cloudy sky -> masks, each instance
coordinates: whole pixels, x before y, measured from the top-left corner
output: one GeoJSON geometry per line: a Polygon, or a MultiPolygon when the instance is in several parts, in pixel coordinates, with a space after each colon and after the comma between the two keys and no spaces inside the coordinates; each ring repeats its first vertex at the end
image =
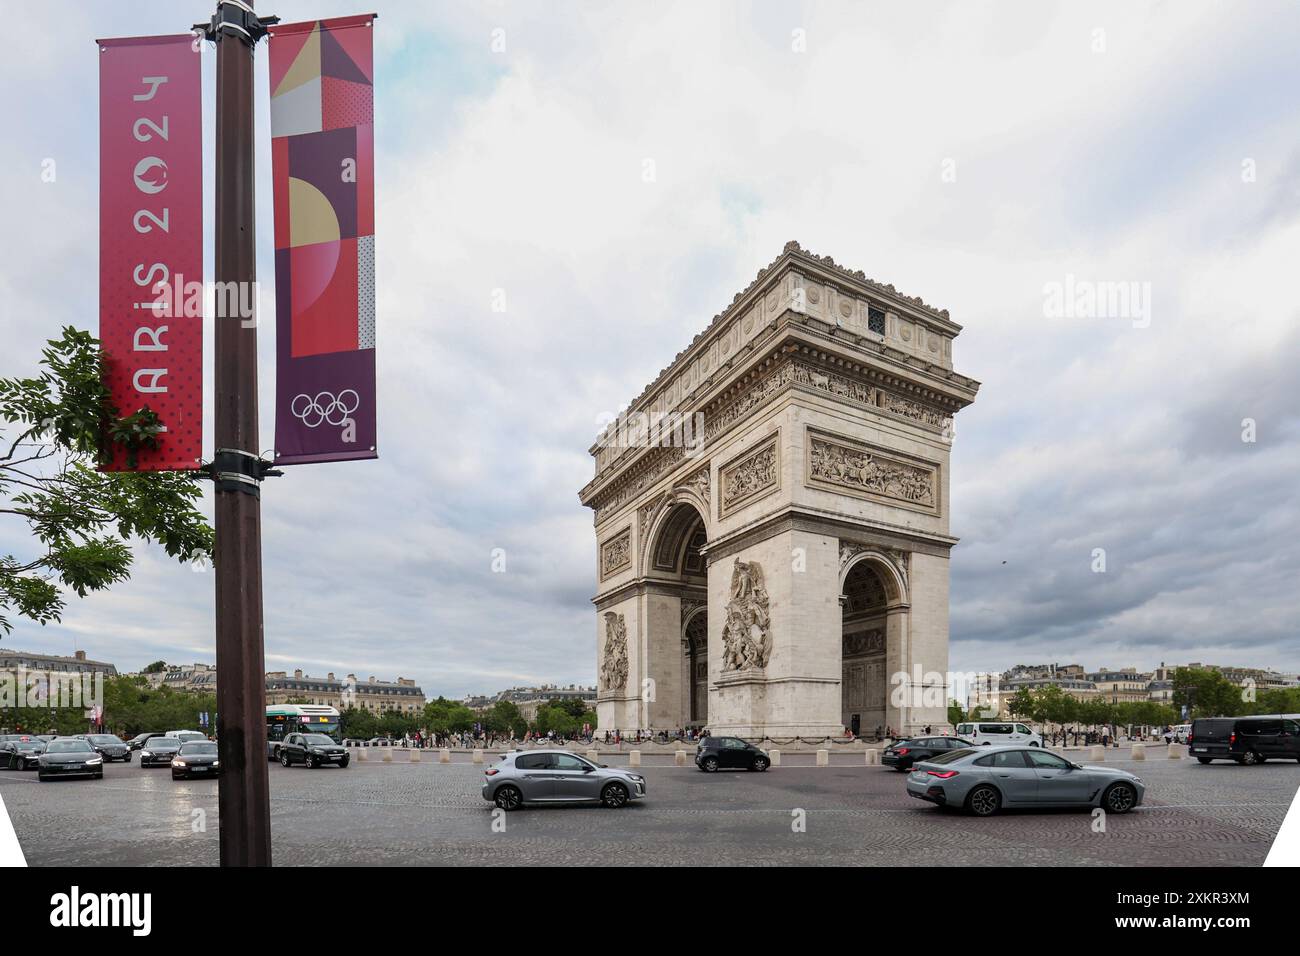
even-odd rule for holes
{"type": "MultiPolygon", "coordinates": [[[[1300,237],[1300,8],[1289,2],[1215,3],[548,3],[544,2],[381,3],[376,31],[379,461],[296,467],[264,489],[267,667],[416,677],[429,695],[493,691],[516,684],[594,682],[592,514],[577,503],[598,423],[630,400],[790,240],[945,309],[966,329],[954,346],[957,369],[983,382],[977,403],[958,416],[952,480],[952,668],[972,671],[1052,660],[1114,667],[1200,660],[1300,670],[1300,501],[1296,498],[1300,445],[1300,310],[1293,291],[1300,237]],[[1054,317],[1045,290],[1067,283],[1130,282],[1149,292],[1148,315],[1054,317]],[[495,548],[505,549],[507,573],[491,572],[495,548]],[[496,289],[505,290],[507,312],[491,311],[496,289]],[[1105,548],[1106,572],[1093,572],[1095,548],[1105,548]],[[1243,418],[1255,421],[1256,441],[1243,442],[1243,418]]],[[[97,325],[97,36],[181,32],[211,12],[207,2],[130,4],[68,3],[30,23],[0,63],[9,133],[0,138],[0,199],[7,214],[0,265],[0,375],[29,374],[42,341],[64,324],[97,325]],[[44,160],[56,160],[56,182],[41,182],[44,160]]],[[[213,660],[212,579],[141,545],[131,583],[72,604],[60,625],[18,624],[5,646],[62,653],[78,648],[120,666],[213,660]]],[[[260,277],[272,283],[269,136],[264,54],[259,54],[260,277]]],[[[273,11],[287,21],[375,9],[331,0],[278,0],[273,11]]],[[[273,297],[267,296],[261,332],[263,396],[273,394],[273,297]]],[[[0,552],[30,553],[20,527],[0,527],[0,552]]],[[[263,447],[273,445],[269,400],[263,407],[263,447]]],[[[209,103],[214,58],[204,54],[209,103]]]]}

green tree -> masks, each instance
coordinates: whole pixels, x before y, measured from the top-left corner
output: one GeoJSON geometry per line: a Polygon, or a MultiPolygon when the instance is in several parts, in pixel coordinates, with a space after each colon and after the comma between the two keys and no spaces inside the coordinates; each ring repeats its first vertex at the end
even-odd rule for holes
{"type": "Polygon", "coordinates": [[[497,701],[488,711],[484,718],[484,723],[487,730],[499,734],[509,734],[515,737],[522,737],[528,728],[528,722],[523,718],[517,705],[510,701],[497,701]]]}
{"type": "Polygon", "coordinates": [[[144,674],[160,673],[165,671],[167,666],[165,662],[160,660],[147,665],[142,669],[141,673],[144,674]]]}
{"type": "Polygon", "coordinates": [[[1010,715],[1016,717],[1033,719],[1037,704],[1034,694],[1027,687],[1021,687],[1007,700],[1007,708],[1010,715]]]}
{"type": "Polygon", "coordinates": [[[1242,689],[1227,679],[1217,670],[1202,668],[1183,668],[1175,669],[1173,676],[1173,700],[1176,708],[1188,707],[1189,717],[1238,716],[1247,711],[1247,703],[1243,698],[1242,689]]]}
{"type": "Polygon", "coordinates": [[[954,726],[964,721],[966,714],[965,708],[956,700],[952,698],[949,702],[947,710],[947,720],[949,724],[954,726]]]}
{"type": "Polygon", "coordinates": [[[98,472],[95,466],[110,458],[115,447],[123,447],[129,462],[144,448],[157,447],[158,417],[146,407],[121,418],[102,382],[103,357],[96,338],[67,326],[59,339],[49,340],[39,363],[44,368],[37,377],[0,379],[0,512],[26,521],[34,545],[27,556],[0,555],[0,634],[13,628],[6,611],[42,624],[58,620],[65,606],[63,588],[82,596],[129,579],[132,556],[126,539],[136,537],[159,542],[168,554],[183,561],[211,555],[214,533],[195,505],[202,492],[191,476],[180,472],[98,472]]]}

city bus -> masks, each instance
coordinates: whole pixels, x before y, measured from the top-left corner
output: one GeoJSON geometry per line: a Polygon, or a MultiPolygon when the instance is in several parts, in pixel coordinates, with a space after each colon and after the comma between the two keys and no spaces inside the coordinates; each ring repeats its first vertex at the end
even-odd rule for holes
{"type": "Polygon", "coordinates": [[[309,732],[326,734],[336,742],[341,742],[340,713],[335,707],[324,705],[310,705],[283,704],[266,706],[267,736],[267,759],[278,759],[279,744],[288,734],[309,732]]]}

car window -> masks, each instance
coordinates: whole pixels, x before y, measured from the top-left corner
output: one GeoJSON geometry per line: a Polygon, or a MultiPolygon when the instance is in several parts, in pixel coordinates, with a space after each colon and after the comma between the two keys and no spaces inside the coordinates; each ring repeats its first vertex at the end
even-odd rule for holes
{"type": "Polygon", "coordinates": [[[735,738],[726,738],[723,745],[728,749],[746,749],[747,745],[745,741],[735,738]]]}
{"type": "Polygon", "coordinates": [[[1257,736],[1274,736],[1281,732],[1281,721],[1248,721],[1241,724],[1238,731],[1246,735],[1257,736]]]}
{"type": "MultiPolygon", "coordinates": [[[[1031,764],[1037,768],[1048,769],[1065,769],[1070,765],[1062,758],[1050,753],[1041,751],[1032,751],[1027,754],[1031,764]]],[[[1021,754],[1026,752],[1019,751],[1021,754]]]]}
{"type": "Polygon", "coordinates": [[[1030,734],[1031,732],[1029,728],[1022,724],[1016,724],[1015,727],[1016,732],[1023,734],[1030,734]]]}
{"type": "Polygon", "coordinates": [[[524,754],[516,758],[515,763],[516,768],[523,770],[538,770],[547,769],[550,765],[551,754],[541,754],[524,754]]]}
{"type": "Polygon", "coordinates": [[[1292,735],[1296,735],[1300,734],[1300,724],[1294,721],[1288,720],[1284,720],[1282,723],[1282,728],[1284,733],[1292,735]]]}
{"type": "Polygon", "coordinates": [[[952,763],[976,752],[972,749],[968,748],[948,751],[928,759],[926,763],[941,764],[952,763]]]}
{"type": "Polygon", "coordinates": [[[1025,760],[1025,752],[1020,750],[997,751],[993,756],[992,766],[996,768],[1009,769],[1024,768],[1030,765],[1025,760]]]}
{"type": "Polygon", "coordinates": [[[959,735],[970,735],[974,730],[973,725],[964,723],[956,726],[956,733],[959,735]]]}
{"type": "Polygon", "coordinates": [[[979,733],[986,735],[1007,735],[1012,733],[1012,725],[1008,724],[985,724],[980,726],[979,733]]]}
{"type": "Polygon", "coordinates": [[[581,771],[585,770],[587,765],[577,757],[567,754],[556,754],[554,758],[552,769],[567,771],[581,771]]]}

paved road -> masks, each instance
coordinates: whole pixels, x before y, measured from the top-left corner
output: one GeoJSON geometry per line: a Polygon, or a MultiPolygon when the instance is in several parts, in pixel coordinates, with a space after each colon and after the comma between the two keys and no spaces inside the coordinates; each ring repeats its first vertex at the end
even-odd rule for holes
{"type": "MultiPolygon", "coordinates": [[[[930,807],[905,796],[902,776],[884,768],[853,765],[841,754],[829,768],[789,764],[763,774],[721,773],[712,776],[655,762],[644,767],[650,798],[617,811],[596,807],[542,807],[504,815],[505,833],[494,833],[492,808],[478,795],[482,770],[460,755],[453,764],[356,761],[347,769],[270,768],[275,863],[282,864],[522,864],[707,865],[711,864],[1134,865],[1257,865],[1262,862],[1300,783],[1300,765],[1276,763],[1250,768],[1218,763],[1204,767],[1190,760],[1107,761],[1137,771],[1148,784],[1148,805],[1127,816],[1110,816],[1104,833],[1095,833],[1088,812],[1028,811],[979,820],[930,807]],[[807,832],[793,832],[801,810],[807,832]]],[[[0,772],[0,789],[30,865],[212,865],[218,861],[216,781],[173,782],[165,769],[143,770],[133,763],[108,765],[104,780],[39,783],[34,772],[0,772]]]]}

